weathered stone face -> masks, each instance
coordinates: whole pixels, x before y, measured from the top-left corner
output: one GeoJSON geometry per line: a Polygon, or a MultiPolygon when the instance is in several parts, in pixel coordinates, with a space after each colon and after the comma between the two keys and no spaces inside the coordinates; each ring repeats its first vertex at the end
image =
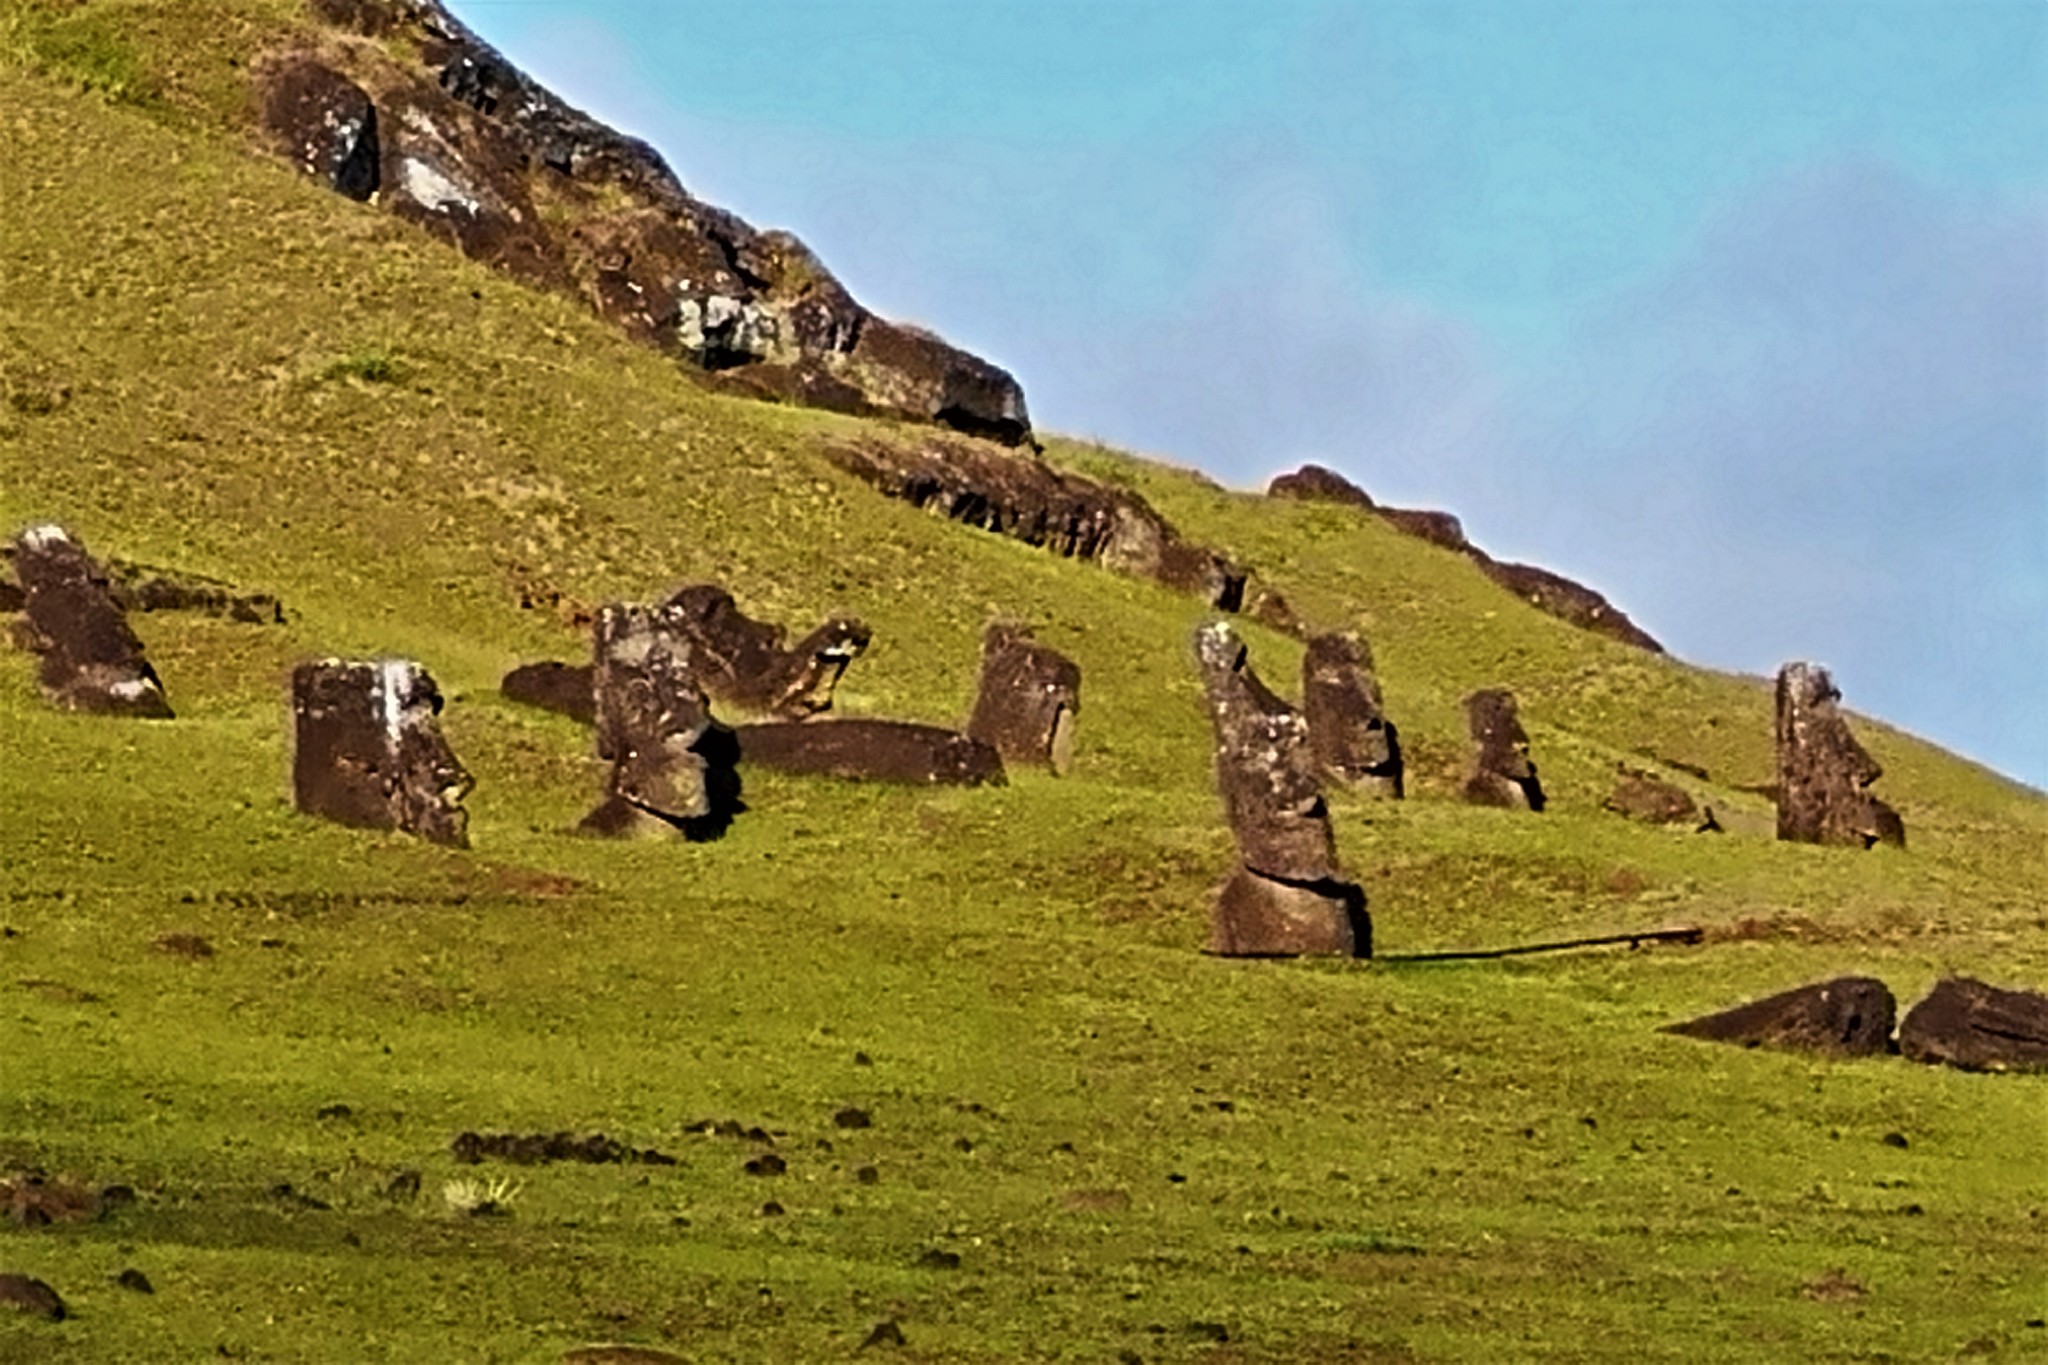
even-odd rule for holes
{"type": "Polygon", "coordinates": [[[831,618],[792,647],[784,647],[784,628],[753,620],[740,611],[730,593],[710,583],[683,587],[668,600],[683,630],[689,631],[696,674],[707,695],[749,709],[797,719],[830,709],[835,686],[851,661],[864,651],[872,637],[867,625],[853,618],[831,618]]]}
{"type": "Polygon", "coordinates": [[[467,847],[467,813],[460,805],[474,781],[453,753],[437,722],[443,701],[431,676],[417,664],[406,660],[352,661],[332,659],[301,664],[293,672],[293,706],[295,723],[294,792],[297,809],[353,827],[401,830],[444,845],[467,847]]]}
{"type": "Polygon", "coordinates": [[[1397,728],[1386,717],[1368,643],[1356,633],[1318,635],[1309,640],[1303,663],[1303,711],[1317,768],[1325,778],[1399,800],[1404,795],[1404,773],[1397,728]]]}
{"type": "Polygon", "coordinates": [[[956,731],[908,722],[863,719],[808,722],[767,722],[736,727],[739,761],[789,773],[919,786],[942,785],[969,786],[1006,785],[1006,774],[1000,755],[987,744],[956,731]]]}
{"type": "Polygon", "coordinates": [[[46,524],[23,531],[10,546],[15,572],[23,588],[24,642],[42,657],[37,679],[46,697],[64,709],[100,714],[169,719],[172,714],[158,676],[144,657],[143,647],[110,590],[107,576],[79,543],[60,527],[46,524]]]}
{"type": "Polygon", "coordinates": [[[1466,800],[1474,804],[1541,811],[1546,800],[1529,753],[1529,738],[1519,722],[1516,700],[1511,692],[1490,688],[1470,694],[1464,701],[1469,733],[1475,747],[1474,766],[1463,792],[1466,800]]]}
{"type": "Polygon", "coordinates": [[[983,637],[979,688],[976,703],[965,733],[995,748],[1005,760],[1047,767],[1057,775],[1064,775],[1071,767],[1074,725],[1080,706],[1081,673],[1075,662],[1033,639],[1027,628],[1000,622],[989,625],[983,637]]]}
{"type": "Polygon", "coordinates": [[[348,198],[366,202],[381,184],[381,153],[376,110],[367,92],[343,75],[303,54],[288,54],[261,63],[256,71],[266,128],[301,171],[348,198]]]}
{"type": "Polygon", "coordinates": [[[1932,992],[1909,1011],[1899,1030],[1899,1049],[1910,1059],[1975,1071],[2048,1072],[2048,995],[2031,991],[2003,990],[1970,978],[1949,978],[1939,981],[1932,992]]]}
{"type": "Polygon", "coordinates": [[[1824,668],[1795,661],[1780,668],[1776,687],[1777,835],[1780,840],[1867,848],[1881,842],[1904,846],[1905,827],[1895,811],[1866,791],[1883,771],[1851,733],[1837,706],[1841,696],[1824,668]]]}
{"type": "Polygon", "coordinates": [[[1840,1056],[1875,1056],[1889,1053],[1896,1012],[1895,1001],[1885,984],[1872,978],[1846,977],[1805,986],[1665,1028],[1666,1032],[1749,1047],[1759,1046],[1840,1056]]]}
{"type": "Polygon", "coordinates": [[[600,609],[594,628],[594,687],[598,752],[613,762],[605,802],[582,822],[586,832],[613,835],[632,833],[679,833],[693,839],[716,837],[737,810],[739,787],[731,732],[713,721],[696,673],[697,659],[687,615],[681,608],[615,604],[600,609]]]}

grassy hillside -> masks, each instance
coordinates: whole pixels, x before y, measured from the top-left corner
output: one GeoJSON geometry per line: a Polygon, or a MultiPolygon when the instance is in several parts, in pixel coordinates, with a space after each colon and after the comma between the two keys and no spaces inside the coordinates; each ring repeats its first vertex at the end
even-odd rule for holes
{"type": "MultiPolygon", "coordinates": [[[[263,629],[164,613],[138,619],[180,719],[118,724],[50,712],[23,653],[0,652],[0,1171],[30,1166],[141,1194],[95,1223],[0,1232],[0,1265],[55,1284],[77,1315],[61,1325],[0,1318],[0,1360],[553,1360],[579,1343],[633,1341],[704,1361],[848,1359],[878,1321],[901,1323],[904,1360],[1911,1359],[2048,1351],[2048,1092],[2038,1081],[1742,1052],[1659,1035],[1659,1023],[1837,972],[1879,974],[1909,1003],[1945,971],[2048,987],[2048,802],[1874,721],[1859,722],[1912,844],[1865,855],[1775,844],[1768,824],[1769,689],[1581,634],[1504,594],[1464,561],[1341,509],[1265,501],[1108,450],[1053,443],[1054,460],[1138,488],[1185,531],[1254,563],[1314,624],[1366,630],[1417,773],[1404,805],[1336,798],[1339,838],[1388,953],[1698,922],[1718,931],[1711,946],[1460,966],[1234,963],[1199,956],[1209,891],[1230,863],[1188,645],[1194,601],[884,504],[820,457],[832,439],[919,435],[708,395],[571,304],[515,288],[388,218],[305,185],[234,138],[223,37],[176,50],[180,7],[99,2],[76,11],[17,5],[0,31],[0,529],[61,520],[95,549],[278,592],[291,622],[263,629]],[[700,576],[725,581],[752,613],[796,624],[853,611],[877,630],[838,694],[845,712],[955,722],[968,710],[984,621],[1021,615],[1085,671],[1080,753],[1070,779],[1018,772],[1003,790],[923,793],[747,774],[748,811],[717,844],[612,846],[567,835],[602,781],[583,731],[494,698],[506,666],[584,647],[548,602],[643,597],[700,576]],[[412,654],[442,681],[452,742],[478,778],[468,854],[321,825],[290,811],[284,673],[308,654],[412,654]],[[460,1217],[443,1203],[451,1137],[468,1129],[601,1130],[679,1165],[522,1168],[508,1217],[460,1217]],[[1515,688],[1556,809],[1534,818],[1449,801],[1465,754],[1457,698],[1480,684],[1515,688]],[[1617,762],[1647,752],[1709,771],[1685,782],[1729,827],[1720,839],[1633,826],[1599,810],[1617,762]],[[770,1129],[786,1174],[745,1174],[762,1144],[690,1131],[706,1117],[770,1129]],[[197,962],[151,946],[167,932],[202,935],[217,951],[197,962]],[[155,1282],[148,1297],[113,1284],[131,1265],[155,1282]]],[[[1247,625],[1261,672],[1292,693],[1300,646],[1247,625]]],[[[249,24],[283,24],[289,7],[247,4],[249,24]]]]}

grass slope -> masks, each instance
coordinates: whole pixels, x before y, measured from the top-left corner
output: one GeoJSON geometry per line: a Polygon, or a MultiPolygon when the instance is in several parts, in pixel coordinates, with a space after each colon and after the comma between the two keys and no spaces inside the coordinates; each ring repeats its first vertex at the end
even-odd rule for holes
{"type": "MultiPolygon", "coordinates": [[[[1861,723],[1913,845],[1864,855],[1772,843],[1767,802],[1737,787],[1770,779],[1767,687],[1628,650],[1537,614],[1449,555],[1339,509],[1268,502],[1109,451],[1055,442],[1055,460],[1139,488],[1186,531],[1254,562],[1317,625],[1365,628],[1417,767],[1415,799],[1397,806],[1337,798],[1338,834],[1389,952],[1694,922],[1745,929],[1718,946],[1472,966],[1228,963],[1198,956],[1208,891],[1229,863],[1187,645],[1195,603],[883,504],[819,458],[821,442],[890,430],[706,395],[566,302],[515,289],[372,210],[331,198],[223,138],[234,87],[194,68],[168,83],[159,33],[179,6],[15,7],[0,84],[0,524],[62,520],[96,549],[278,591],[293,619],[266,630],[161,614],[139,621],[181,718],[158,726],[65,717],[41,704],[26,655],[0,653],[0,1163],[136,1185],[141,1201],[92,1224],[0,1233],[0,1266],[55,1283],[77,1313],[61,1326],[0,1319],[0,1360],[552,1360],[577,1343],[632,1340],[705,1361],[846,1359],[878,1320],[899,1319],[913,1360],[1946,1359],[1961,1351],[2047,1349],[2048,1092],[2036,1081],[1715,1049],[1655,1032],[1661,1022],[1836,972],[1881,974],[1907,1002],[1944,971],[2046,985],[2042,798],[1882,725],[1861,723]],[[749,811],[718,844],[616,847],[566,836],[601,781],[583,732],[494,699],[505,666],[582,647],[535,591],[586,603],[645,594],[715,576],[771,620],[856,611],[878,634],[840,692],[846,712],[956,721],[970,702],[979,629],[997,611],[1026,617],[1085,670],[1081,757],[1068,781],[1022,772],[998,792],[913,792],[748,775],[749,811]],[[357,651],[416,655],[442,680],[453,743],[478,776],[470,854],[322,826],[289,810],[283,674],[297,657],[357,651]],[[458,1218],[442,1205],[462,1128],[594,1129],[678,1155],[679,1166],[530,1168],[508,1218],[458,1218]],[[1461,694],[1479,684],[1516,688],[1557,809],[1534,819],[1455,805],[1461,694]],[[1617,761],[1644,751],[1704,767],[1727,838],[1637,828],[1598,811],[1617,761]],[[127,81],[87,80],[49,54],[64,23],[101,25],[90,51],[128,52],[127,81]],[[724,1115],[775,1130],[786,1175],[745,1175],[755,1145],[686,1131],[724,1115]],[[203,934],[218,952],[196,963],[151,948],[167,931],[203,934]],[[420,1197],[386,1198],[394,1171],[424,1172],[420,1197]],[[132,1264],[157,1285],[146,1298],[111,1283],[132,1264]],[[1863,1292],[1807,1290],[1835,1269],[1863,1292]]],[[[1248,626],[1261,671],[1292,692],[1299,646],[1248,626]]],[[[284,24],[286,7],[248,4],[238,22],[284,24]]]]}

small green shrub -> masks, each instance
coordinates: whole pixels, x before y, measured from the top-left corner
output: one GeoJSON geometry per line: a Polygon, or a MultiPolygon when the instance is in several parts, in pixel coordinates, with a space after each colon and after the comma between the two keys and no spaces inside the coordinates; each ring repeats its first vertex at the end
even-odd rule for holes
{"type": "Polygon", "coordinates": [[[410,370],[399,357],[382,348],[366,347],[354,350],[330,364],[320,375],[325,380],[354,379],[373,384],[398,384],[404,382],[410,370]]]}

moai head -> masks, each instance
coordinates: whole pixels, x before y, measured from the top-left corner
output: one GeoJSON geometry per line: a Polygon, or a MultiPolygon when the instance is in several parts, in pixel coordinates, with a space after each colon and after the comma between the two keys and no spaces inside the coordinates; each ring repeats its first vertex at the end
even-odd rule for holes
{"type": "Polygon", "coordinates": [[[777,715],[801,718],[831,709],[836,687],[849,664],[865,650],[871,639],[871,630],[857,618],[832,617],[789,649],[767,678],[766,694],[767,708],[777,715]]]}
{"type": "Polygon", "coordinates": [[[731,594],[714,584],[694,584],[678,590],[667,603],[692,644],[698,681],[709,696],[744,708],[798,719],[830,709],[835,688],[847,665],[867,647],[871,635],[864,623],[852,618],[831,618],[792,647],[784,648],[784,628],[751,619],[740,610],[731,594]]]}
{"type": "Polygon", "coordinates": [[[965,733],[992,746],[1007,760],[1047,767],[1059,776],[1071,769],[1074,725],[1080,706],[1081,672],[1073,661],[1034,640],[1026,627],[997,621],[988,627],[983,637],[979,688],[975,706],[965,733]]]}
{"type": "Polygon", "coordinates": [[[449,746],[437,722],[443,701],[431,676],[417,664],[406,660],[354,661],[332,659],[300,664],[293,673],[293,704],[295,721],[294,792],[297,809],[355,827],[402,830],[440,844],[467,847],[467,814],[461,803],[475,783],[449,746]]]}
{"type": "Polygon", "coordinates": [[[615,604],[600,609],[594,628],[594,688],[599,751],[613,761],[606,806],[585,821],[586,827],[608,833],[641,826],[636,816],[646,816],[680,829],[688,821],[712,816],[717,783],[706,774],[712,759],[705,742],[713,729],[708,704],[695,672],[696,654],[681,608],[615,604]]]}
{"type": "Polygon", "coordinates": [[[1790,841],[1868,847],[1880,842],[1904,846],[1904,824],[1895,811],[1866,790],[1883,772],[1879,765],[1854,737],[1838,708],[1840,697],[1825,669],[1802,661],[1784,665],[1777,678],[1775,732],[1778,774],[1778,839],[1790,841]]]}
{"type": "Polygon", "coordinates": [[[1507,690],[1487,689],[1469,694],[1464,701],[1470,737],[1475,747],[1474,767],[1465,787],[1465,798],[1472,803],[1542,811],[1545,801],[1534,763],[1529,756],[1529,738],[1519,721],[1515,697],[1507,690]]]}
{"type": "Polygon", "coordinates": [[[11,558],[24,592],[25,642],[42,656],[37,679],[47,698],[66,710],[167,719],[172,715],[159,678],[144,656],[142,645],[110,591],[106,574],[62,527],[45,525],[27,528],[13,542],[11,558]]]}
{"type": "Polygon", "coordinates": [[[1318,635],[1309,640],[1303,663],[1303,709],[1316,762],[1325,778],[1398,799],[1403,795],[1403,765],[1396,726],[1385,717],[1369,645],[1356,633],[1318,635]]]}
{"type": "Polygon", "coordinates": [[[1269,877],[1304,883],[1336,876],[1334,837],[1311,750],[1306,720],[1264,685],[1248,664],[1246,648],[1228,624],[1219,621],[1202,625],[1195,634],[1195,651],[1216,738],[1215,772],[1228,819],[1245,867],[1269,877]]]}

